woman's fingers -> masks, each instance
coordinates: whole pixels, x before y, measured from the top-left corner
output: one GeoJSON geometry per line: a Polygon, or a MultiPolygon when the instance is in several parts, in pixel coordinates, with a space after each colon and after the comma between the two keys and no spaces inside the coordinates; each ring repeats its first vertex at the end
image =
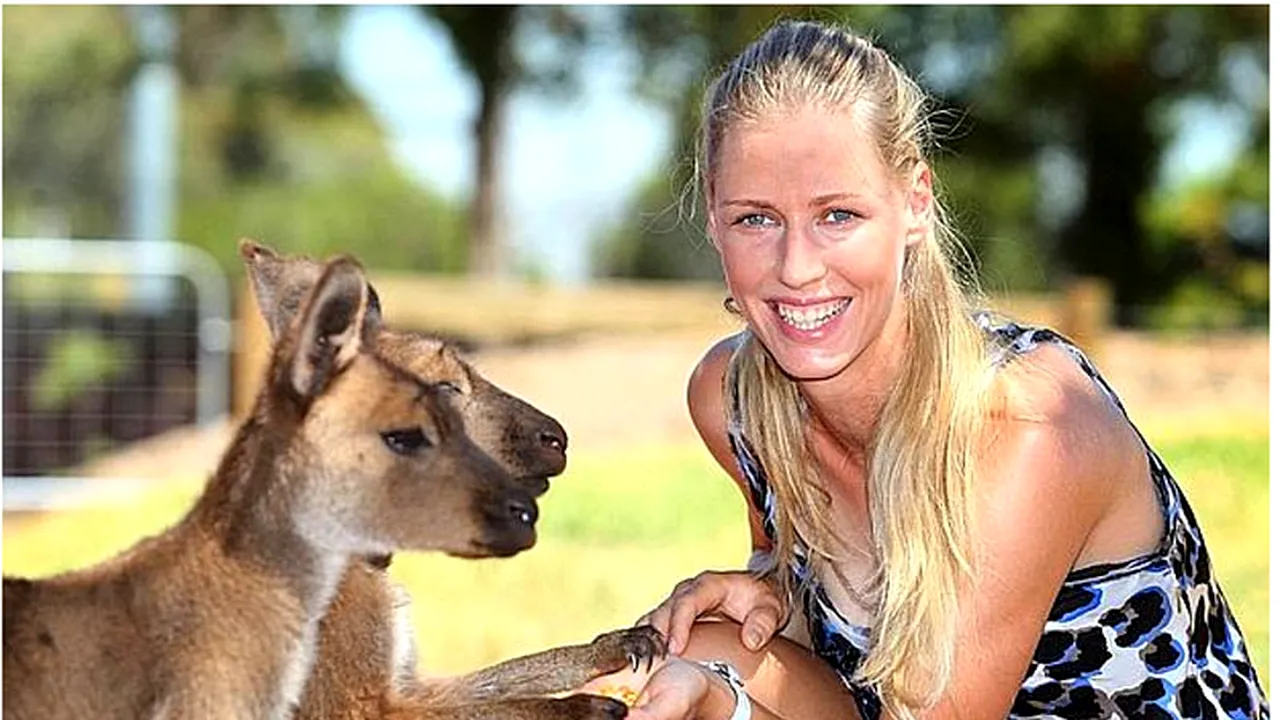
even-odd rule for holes
{"type": "MultiPolygon", "coordinates": [[[[674,587],[667,599],[658,606],[641,618],[641,622],[646,622],[653,627],[667,639],[670,652],[673,626],[673,614],[680,608],[686,607],[689,595],[695,592],[701,576],[683,580],[674,587]]],[[[681,616],[685,615],[687,610],[681,610],[681,616]]]]}
{"type": "Polygon", "coordinates": [[[693,625],[699,618],[714,614],[743,624],[742,640],[747,648],[754,650],[759,649],[778,630],[783,613],[782,603],[770,587],[748,573],[706,571],[693,578],[679,582],[665,601],[640,619],[638,624],[647,622],[667,638],[669,653],[678,654],[684,651],[693,625]]]}
{"type": "Polygon", "coordinates": [[[748,612],[742,623],[741,639],[745,647],[753,651],[760,650],[765,644],[780,628],[782,612],[780,605],[766,604],[757,607],[748,612]]]}
{"type": "Polygon", "coordinates": [[[698,618],[706,614],[722,612],[727,593],[727,587],[731,581],[729,574],[706,571],[692,579],[677,585],[676,589],[664,604],[670,608],[666,620],[666,628],[663,632],[668,641],[668,653],[681,654],[686,647],[692,627],[698,618]]]}

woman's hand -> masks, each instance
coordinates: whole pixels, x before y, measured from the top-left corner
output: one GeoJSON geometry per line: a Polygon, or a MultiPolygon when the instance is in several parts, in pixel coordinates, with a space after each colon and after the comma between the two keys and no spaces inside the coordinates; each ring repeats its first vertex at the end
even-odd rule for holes
{"type": "Polygon", "coordinates": [[[771,586],[745,571],[723,572],[705,571],[695,577],[679,582],[666,600],[639,620],[637,624],[649,623],[667,638],[669,653],[678,654],[684,651],[694,622],[703,616],[716,615],[741,623],[741,639],[745,647],[753,651],[759,650],[779,630],[783,616],[783,603],[771,586]]]}
{"type": "MultiPolygon", "coordinates": [[[[676,657],[670,657],[650,678],[640,694],[636,704],[628,713],[629,720],[693,720],[700,718],[717,716],[709,706],[717,700],[712,694],[712,683],[719,682],[711,676],[710,672],[698,664],[676,657]]],[[[723,714],[726,718],[732,710],[731,702],[723,714]]]]}
{"type": "Polygon", "coordinates": [[[651,669],[625,670],[593,679],[575,691],[612,697],[632,705],[627,717],[633,720],[691,720],[698,718],[729,716],[733,709],[732,693],[725,682],[700,664],[674,656],[668,656],[651,669]],[[715,689],[717,683],[723,687],[715,689]]]}

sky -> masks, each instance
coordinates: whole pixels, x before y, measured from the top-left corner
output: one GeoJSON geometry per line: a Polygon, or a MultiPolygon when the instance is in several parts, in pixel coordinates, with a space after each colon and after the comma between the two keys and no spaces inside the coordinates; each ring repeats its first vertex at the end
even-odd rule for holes
{"type": "MultiPolygon", "coordinates": [[[[630,58],[620,43],[594,51],[582,61],[582,92],[569,103],[522,91],[512,99],[499,157],[504,211],[502,222],[513,251],[561,284],[579,284],[589,279],[589,247],[592,237],[616,224],[640,221],[626,215],[630,193],[663,162],[671,141],[666,113],[630,95],[630,58]]],[[[343,71],[383,125],[394,155],[415,180],[461,202],[468,196],[472,182],[470,122],[478,105],[478,91],[458,62],[443,30],[414,7],[368,5],[352,8],[343,33],[340,60],[343,71]]],[[[1173,185],[1225,169],[1242,146],[1248,116],[1203,102],[1189,101],[1174,110],[1180,129],[1161,166],[1162,184],[1173,185]]],[[[1070,212],[1070,205],[1078,200],[1079,168],[1059,157],[1046,156],[1041,174],[1049,201],[1057,204],[1056,213],[1070,212]]]]}

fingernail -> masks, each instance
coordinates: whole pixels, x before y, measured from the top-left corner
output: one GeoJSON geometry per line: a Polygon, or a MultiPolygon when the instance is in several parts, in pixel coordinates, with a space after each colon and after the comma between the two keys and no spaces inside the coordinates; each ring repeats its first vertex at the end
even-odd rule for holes
{"type": "Polygon", "coordinates": [[[747,631],[746,643],[747,647],[752,650],[758,650],[763,643],[762,633],[757,629],[751,629],[747,631]]]}

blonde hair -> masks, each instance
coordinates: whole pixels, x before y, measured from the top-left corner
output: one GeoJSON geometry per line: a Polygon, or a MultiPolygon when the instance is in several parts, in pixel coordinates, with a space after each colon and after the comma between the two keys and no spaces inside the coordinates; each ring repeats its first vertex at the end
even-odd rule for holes
{"type": "MultiPolygon", "coordinates": [[[[908,344],[867,450],[867,483],[876,573],[866,594],[873,609],[872,645],[855,679],[876,688],[891,716],[906,717],[938,700],[951,675],[959,593],[973,571],[970,489],[984,411],[983,400],[992,376],[983,335],[971,317],[977,290],[960,279],[961,271],[972,271],[936,200],[930,234],[907,250],[902,276],[908,344]]],[[[719,145],[733,124],[808,105],[848,113],[876,142],[882,159],[895,177],[904,180],[931,146],[925,94],[887,54],[867,40],[840,29],[814,23],[787,21],[774,26],[741,53],[709,88],[705,99],[699,163],[703,168],[703,196],[711,200],[719,145]]],[[[791,602],[796,590],[790,564],[796,550],[832,561],[834,548],[842,545],[829,519],[830,495],[823,489],[807,439],[806,406],[797,386],[749,331],[730,361],[725,395],[739,398],[742,430],[776,497],[773,564],[766,570],[791,602]]]]}

